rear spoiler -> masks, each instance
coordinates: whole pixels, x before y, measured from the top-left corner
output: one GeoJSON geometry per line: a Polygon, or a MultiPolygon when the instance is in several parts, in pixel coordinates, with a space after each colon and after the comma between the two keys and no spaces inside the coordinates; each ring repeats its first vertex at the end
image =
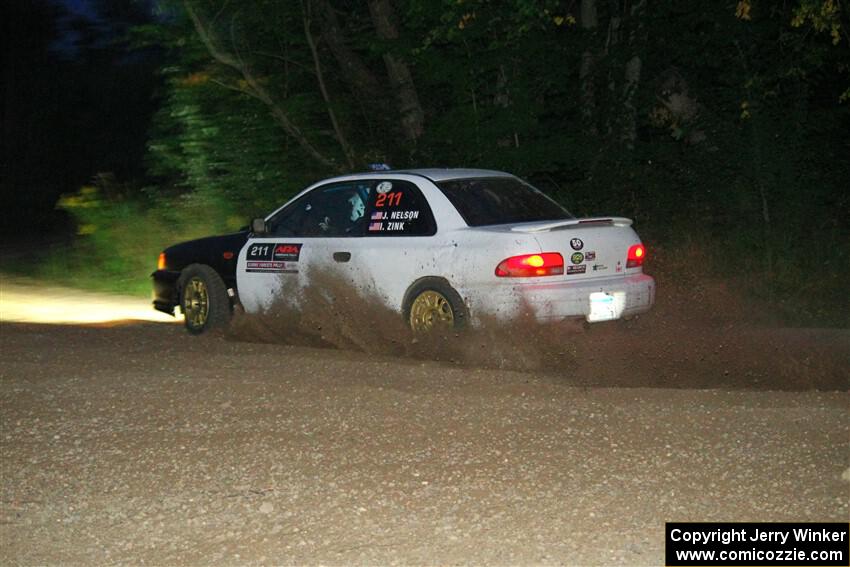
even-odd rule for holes
{"type": "Polygon", "coordinates": [[[577,227],[591,225],[601,225],[608,224],[623,227],[627,227],[633,224],[633,220],[623,217],[595,217],[591,218],[572,219],[516,226],[511,228],[512,231],[528,233],[545,232],[572,227],[577,227]]]}

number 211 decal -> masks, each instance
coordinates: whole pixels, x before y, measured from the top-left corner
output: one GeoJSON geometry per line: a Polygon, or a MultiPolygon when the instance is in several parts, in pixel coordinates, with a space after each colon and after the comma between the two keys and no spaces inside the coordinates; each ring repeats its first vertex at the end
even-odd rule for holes
{"type": "Polygon", "coordinates": [[[378,193],[375,205],[376,207],[393,206],[399,206],[401,201],[402,196],[402,192],[392,192],[379,194],[378,193]]]}

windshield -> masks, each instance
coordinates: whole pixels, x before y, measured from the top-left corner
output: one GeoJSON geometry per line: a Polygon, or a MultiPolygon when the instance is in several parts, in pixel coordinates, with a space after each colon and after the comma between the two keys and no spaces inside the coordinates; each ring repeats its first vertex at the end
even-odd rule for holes
{"type": "Polygon", "coordinates": [[[489,177],[451,180],[437,183],[438,186],[455,207],[469,226],[474,227],[492,225],[569,219],[575,218],[560,205],[537,189],[514,177],[489,177]]]}

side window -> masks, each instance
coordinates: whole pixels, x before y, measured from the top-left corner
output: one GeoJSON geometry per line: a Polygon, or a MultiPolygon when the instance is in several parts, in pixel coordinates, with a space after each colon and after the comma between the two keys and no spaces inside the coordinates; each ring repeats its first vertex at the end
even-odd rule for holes
{"type": "Polygon", "coordinates": [[[424,197],[415,185],[409,182],[393,180],[381,180],[373,182],[374,187],[368,208],[368,226],[366,230],[366,236],[430,236],[436,233],[436,224],[430,209],[424,197]]]}
{"type": "Polygon", "coordinates": [[[311,191],[278,213],[270,222],[271,233],[276,236],[313,237],[341,237],[362,236],[367,222],[366,213],[366,205],[369,200],[371,191],[371,182],[349,182],[319,187],[311,191]]]}

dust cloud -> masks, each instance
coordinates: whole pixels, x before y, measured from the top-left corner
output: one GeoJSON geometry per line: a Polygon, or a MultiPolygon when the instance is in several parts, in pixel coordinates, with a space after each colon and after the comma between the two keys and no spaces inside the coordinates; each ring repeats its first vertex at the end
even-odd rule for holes
{"type": "Polygon", "coordinates": [[[439,330],[426,334],[414,334],[399,313],[390,308],[376,295],[368,289],[358,288],[331,272],[315,272],[310,276],[312,285],[299,290],[285,279],[283,283],[281,297],[296,297],[296,301],[278,299],[263,313],[250,315],[238,310],[229,329],[229,337],[238,340],[272,342],[301,346],[335,348],[360,351],[368,354],[440,361],[466,366],[527,371],[553,371],[573,366],[575,362],[574,338],[584,332],[581,320],[543,325],[536,322],[528,308],[508,323],[485,317],[475,328],[439,330]]]}
{"type": "Polygon", "coordinates": [[[232,340],[351,350],[379,356],[429,360],[465,367],[533,372],[574,386],[755,389],[762,390],[850,390],[850,331],[843,329],[805,329],[780,327],[754,312],[759,307],[738,298],[728,286],[713,283],[681,289],[671,286],[659,289],[654,309],[638,318],[589,325],[578,319],[555,324],[538,324],[528,310],[507,322],[486,318],[473,328],[439,331],[422,336],[413,334],[400,314],[386,306],[383,301],[368,290],[359,289],[332,273],[313,273],[310,287],[297,291],[286,284],[281,296],[298,298],[294,301],[277,300],[265,313],[248,315],[238,310],[226,334],[232,340]]]}

